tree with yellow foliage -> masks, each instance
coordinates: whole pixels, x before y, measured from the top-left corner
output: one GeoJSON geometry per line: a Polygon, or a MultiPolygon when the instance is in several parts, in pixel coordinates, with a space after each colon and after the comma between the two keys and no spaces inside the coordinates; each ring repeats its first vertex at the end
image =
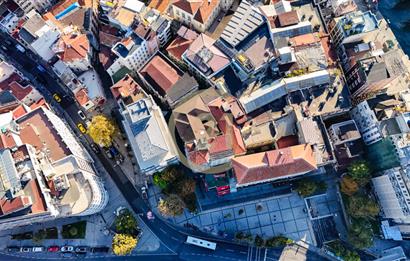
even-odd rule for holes
{"type": "Polygon", "coordinates": [[[88,132],[89,136],[93,139],[93,141],[103,147],[107,147],[111,146],[114,135],[116,132],[116,128],[112,121],[105,116],[103,115],[98,115],[93,117],[91,123],[88,127],[88,132]]]}
{"type": "Polygon", "coordinates": [[[345,175],[341,180],[340,184],[341,192],[347,195],[351,196],[359,190],[359,187],[357,183],[351,177],[347,175],[345,175]]]}
{"type": "Polygon", "coordinates": [[[116,255],[120,256],[129,254],[136,247],[138,240],[134,237],[130,235],[124,234],[115,234],[112,244],[113,253],[116,255]]]}

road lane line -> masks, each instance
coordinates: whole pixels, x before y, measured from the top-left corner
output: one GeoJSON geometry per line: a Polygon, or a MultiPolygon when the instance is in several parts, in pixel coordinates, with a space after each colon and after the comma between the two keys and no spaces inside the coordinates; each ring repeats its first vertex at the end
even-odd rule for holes
{"type": "Polygon", "coordinates": [[[234,250],[230,249],[226,249],[226,251],[230,252],[234,252],[234,250]]]}

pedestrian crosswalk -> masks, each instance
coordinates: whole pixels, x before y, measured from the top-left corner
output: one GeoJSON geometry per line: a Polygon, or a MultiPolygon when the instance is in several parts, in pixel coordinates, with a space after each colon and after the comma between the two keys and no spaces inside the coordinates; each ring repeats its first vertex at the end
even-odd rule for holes
{"type": "Polygon", "coordinates": [[[266,253],[267,249],[265,248],[249,246],[248,249],[247,257],[247,261],[265,261],[266,259],[266,253]]]}

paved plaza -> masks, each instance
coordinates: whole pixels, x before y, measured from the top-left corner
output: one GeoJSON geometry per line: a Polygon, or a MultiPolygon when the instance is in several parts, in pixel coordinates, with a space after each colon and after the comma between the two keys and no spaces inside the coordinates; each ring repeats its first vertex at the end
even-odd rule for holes
{"type": "MultiPolygon", "coordinates": [[[[273,236],[283,235],[296,240],[302,240],[308,243],[315,244],[314,236],[304,200],[295,193],[291,193],[285,195],[273,197],[241,203],[225,207],[220,207],[210,210],[201,212],[200,214],[194,215],[186,210],[182,215],[172,218],[175,224],[194,226],[205,232],[209,232],[216,235],[220,235],[225,233],[229,236],[233,236],[237,232],[242,231],[254,235],[260,235],[266,238],[273,236]]],[[[159,194],[151,195],[150,202],[154,203],[159,194]]]]}

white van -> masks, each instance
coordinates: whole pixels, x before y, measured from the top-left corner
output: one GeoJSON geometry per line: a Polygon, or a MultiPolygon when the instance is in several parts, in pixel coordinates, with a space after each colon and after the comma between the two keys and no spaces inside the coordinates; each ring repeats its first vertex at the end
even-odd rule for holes
{"type": "Polygon", "coordinates": [[[33,247],[32,250],[32,252],[44,252],[45,250],[45,248],[43,247],[33,247]]]}

